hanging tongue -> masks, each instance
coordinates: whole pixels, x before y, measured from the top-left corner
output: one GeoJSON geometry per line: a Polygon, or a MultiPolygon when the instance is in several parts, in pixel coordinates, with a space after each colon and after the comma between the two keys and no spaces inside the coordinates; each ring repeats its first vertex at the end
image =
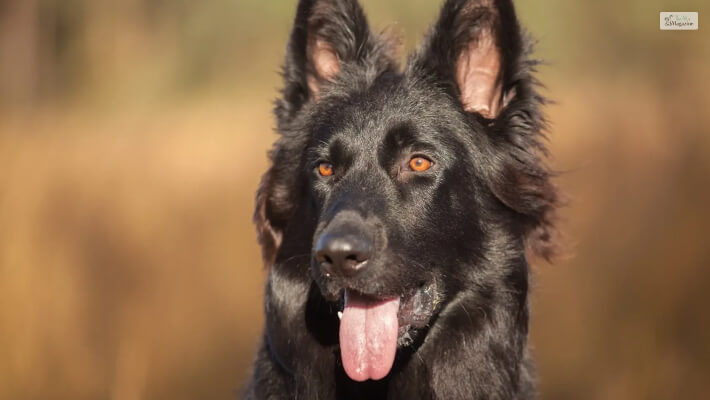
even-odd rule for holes
{"type": "Polygon", "coordinates": [[[342,363],[347,374],[352,380],[361,382],[369,379],[378,380],[384,378],[392,368],[397,347],[399,298],[375,301],[346,289],[345,294],[345,304],[341,320],[339,333],[342,363]]]}

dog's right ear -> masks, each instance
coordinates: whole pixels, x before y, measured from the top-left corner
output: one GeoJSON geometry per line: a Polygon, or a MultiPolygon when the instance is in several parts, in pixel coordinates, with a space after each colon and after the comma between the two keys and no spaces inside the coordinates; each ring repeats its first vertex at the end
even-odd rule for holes
{"type": "Polygon", "coordinates": [[[293,121],[305,105],[323,98],[329,85],[336,83],[341,76],[351,72],[358,78],[373,79],[387,71],[397,69],[392,53],[397,42],[372,35],[364,13],[357,0],[300,0],[283,67],[284,86],[281,98],[276,101],[275,111],[280,137],[270,155],[272,165],[263,177],[257,194],[254,218],[265,265],[270,266],[275,261],[284,233],[302,195],[302,178],[299,174],[302,168],[293,168],[301,164],[301,159],[308,137],[293,121]]]}
{"type": "Polygon", "coordinates": [[[298,5],[297,13],[288,46],[283,71],[284,82],[283,97],[277,101],[275,110],[280,125],[290,120],[307,102],[318,100],[322,95],[324,86],[336,81],[342,70],[351,65],[361,65],[373,69],[376,74],[396,67],[396,62],[389,52],[393,50],[390,42],[376,38],[371,32],[365,15],[357,0],[301,0],[298,5]]]}

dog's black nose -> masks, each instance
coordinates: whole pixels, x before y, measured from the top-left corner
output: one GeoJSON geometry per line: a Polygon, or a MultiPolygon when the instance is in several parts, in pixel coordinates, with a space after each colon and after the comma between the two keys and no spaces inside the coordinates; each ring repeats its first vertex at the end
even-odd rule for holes
{"type": "Polygon", "coordinates": [[[346,277],[352,277],[363,269],[372,252],[372,245],[370,241],[363,236],[343,233],[325,233],[318,239],[315,250],[316,254],[316,258],[325,272],[329,274],[338,275],[346,277]]]}

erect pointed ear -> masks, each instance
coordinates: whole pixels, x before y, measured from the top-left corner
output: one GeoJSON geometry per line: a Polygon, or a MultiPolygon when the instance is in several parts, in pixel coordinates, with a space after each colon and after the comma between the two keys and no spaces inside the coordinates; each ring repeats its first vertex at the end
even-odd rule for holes
{"type": "Polygon", "coordinates": [[[485,153],[485,167],[480,168],[481,175],[494,196],[504,205],[518,214],[526,243],[534,253],[548,260],[553,259],[558,249],[557,210],[564,199],[552,181],[554,175],[545,164],[546,148],[544,142],[545,119],[541,108],[547,101],[536,91],[537,81],[533,76],[538,61],[528,59],[531,49],[523,36],[511,0],[446,0],[439,19],[434,25],[424,43],[408,64],[408,73],[420,79],[432,82],[460,102],[463,110],[496,120],[485,133],[496,136],[481,147],[485,153]]]}
{"type": "Polygon", "coordinates": [[[282,120],[290,118],[308,101],[318,100],[322,95],[324,86],[336,80],[347,66],[358,65],[368,68],[377,74],[397,67],[394,58],[388,53],[392,50],[387,40],[380,40],[372,35],[365,15],[357,0],[300,0],[294,25],[288,47],[283,72],[285,84],[283,91],[283,98],[278,101],[276,110],[278,118],[282,120]]]}
{"type": "Polygon", "coordinates": [[[466,111],[477,113],[487,118],[496,118],[501,109],[514,94],[514,89],[510,85],[516,63],[522,52],[522,40],[520,30],[511,0],[447,0],[443,6],[439,20],[433,27],[423,46],[415,56],[411,66],[428,75],[433,75],[441,81],[451,94],[459,99],[466,111]]]}

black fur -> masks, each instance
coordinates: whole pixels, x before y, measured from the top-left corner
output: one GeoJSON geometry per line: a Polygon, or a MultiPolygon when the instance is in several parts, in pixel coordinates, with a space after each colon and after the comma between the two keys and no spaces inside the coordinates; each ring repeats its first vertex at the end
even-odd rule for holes
{"type": "Polygon", "coordinates": [[[527,351],[529,270],[525,247],[548,260],[554,253],[554,218],[558,196],[545,163],[543,99],[536,91],[535,62],[528,59],[530,45],[519,27],[511,1],[448,0],[422,47],[400,71],[389,39],[373,35],[356,0],[300,0],[283,71],[285,86],[275,109],[280,137],[270,155],[273,164],[264,176],[257,197],[255,220],[269,273],[265,294],[266,329],[244,396],[248,399],[525,399],[534,398],[533,374],[527,351]],[[424,322],[410,324],[400,339],[395,364],[386,379],[356,383],[348,378],[341,365],[338,332],[343,287],[375,297],[411,295],[425,287],[430,289],[424,322]],[[501,53],[502,87],[508,101],[493,119],[464,110],[454,68],[460,53],[479,39],[482,29],[491,29],[501,53]],[[312,252],[320,235],[343,218],[354,218],[377,239],[366,271],[355,277],[327,277],[312,252]],[[308,75],[314,75],[309,43],[317,37],[325,41],[337,55],[340,71],[333,79],[317,79],[318,93],[309,87],[308,75]],[[434,162],[432,169],[419,173],[406,169],[411,155],[422,155],[434,162]],[[334,166],[334,176],[320,177],[317,164],[326,160],[334,166]]]}

